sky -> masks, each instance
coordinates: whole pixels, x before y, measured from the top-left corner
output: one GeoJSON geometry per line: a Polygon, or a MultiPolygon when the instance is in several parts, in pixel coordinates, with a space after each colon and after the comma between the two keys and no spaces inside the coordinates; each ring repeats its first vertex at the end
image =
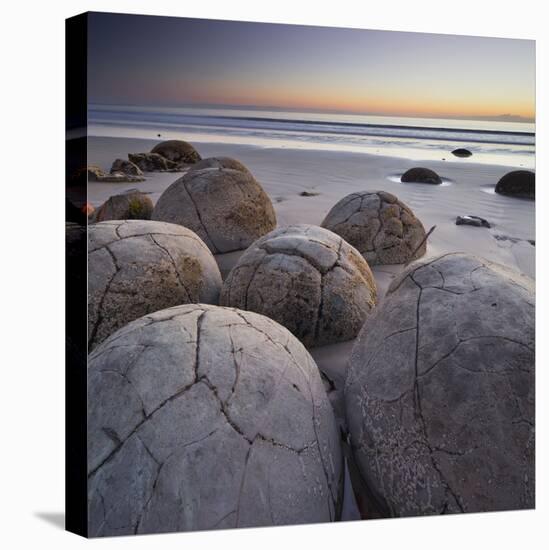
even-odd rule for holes
{"type": "Polygon", "coordinates": [[[88,28],[88,101],[95,104],[183,106],[196,105],[245,106],[403,116],[503,119],[533,119],[535,115],[535,41],[525,40],[272,24],[113,14],[91,13],[88,28]]]}

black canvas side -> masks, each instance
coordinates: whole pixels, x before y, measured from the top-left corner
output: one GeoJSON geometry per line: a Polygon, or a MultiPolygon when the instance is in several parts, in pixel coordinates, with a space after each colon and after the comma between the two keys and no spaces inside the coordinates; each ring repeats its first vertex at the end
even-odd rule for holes
{"type": "Polygon", "coordinates": [[[66,482],[65,497],[66,530],[84,536],[88,534],[87,505],[87,218],[83,209],[87,201],[87,173],[84,169],[87,163],[87,14],[82,14],[66,20],[66,221],[66,266],[65,270],[66,288],[66,380],[65,395],[66,415],[65,428],[66,432],[65,471],[66,482]]]}

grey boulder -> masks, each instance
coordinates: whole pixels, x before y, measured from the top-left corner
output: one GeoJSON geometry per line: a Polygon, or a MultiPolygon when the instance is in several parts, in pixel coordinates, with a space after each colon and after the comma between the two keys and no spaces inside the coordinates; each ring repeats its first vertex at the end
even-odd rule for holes
{"type": "Polygon", "coordinates": [[[150,198],[144,193],[137,191],[132,191],[112,196],[95,211],[93,219],[96,222],[111,220],[139,219],[146,220],[150,219],[153,208],[153,204],[150,198]]]}
{"type": "Polygon", "coordinates": [[[88,346],[90,350],[120,327],[145,314],[176,305],[196,302],[217,303],[221,284],[221,275],[212,254],[198,236],[186,228],[171,224],[140,220],[106,221],[89,226],[88,261],[88,346]]]}
{"type": "Polygon", "coordinates": [[[90,537],[323,522],[338,520],[341,498],[342,454],[335,419],[315,363],[303,346],[285,329],[273,321],[253,313],[193,303],[160,311],[142,318],[116,332],[90,355],[88,374],[88,472],[90,537]]]}
{"type": "Polygon", "coordinates": [[[193,146],[187,142],[182,140],[167,140],[156,145],[151,151],[151,153],[158,154],[171,161],[176,163],[191,164],[195,163],[201,160],[200,156],[193,146]]]}
{"type": "Polygon", "coordinates": [[[350,194],[339,201],[328,213],[321,225],[337,234],[354,247],[364,256],[370,265],[383,264],[396,264],[405,263],[423,256],[426,251],[425,231],[422,223],[414,214],[411,209],[392,194],[382,191],[363,191],[350,194]]]}
{"type": "Polygon", "coordinates": [[[203,159],[198,162],[190,167],[190,171],[199,170],[206,168],[227,168],[243,172],[249,174],[251,174],[247,167],[239,161],[230,157],[213,157],[209,158],[203,159]]]}
{"type": "Polygon", "coordinates": [[[346,413],[354,456],[364,480],[383,516],[409,516],[463,512],[480,512],[532,508],[534,504],[535,473],[534,468],[534,291],[531,279],[485,260],[454,252],[425,263],[418,262],[394,280],[383,303],[364,325],[351,354],[345,390],[346,413]]]}
{"type": "Polygon", "coordinates": [[[122,159],[116,159],[113,163],[110,170],[111,174],[114,173],[122,173],[128,175],[141,176],[144,174],[139,167],[131,161],[122,159]]]}
{"type": "Polygon", "coordinates": [[[179,164],[168,159],[157,153],[130,153],[128,155],[129,161],[136,165],[142,172],[153,172],[157,171],[164,172],[176,172],[184,170],[179,164]]]}
{"type": "Polygon", "coordinates": [[[153,211],[152,219],[184,225],[197,233],[214,253],[221,253],[244,249],[258,238],[276,227],[276,218],[273,206],[268,196],[251,174],[237,170],[221,167],[190,171],[165,190],[158,200],[153,211]]]}
{"type": "Polygon", "coordinates": [[[376,304],[377,294],[375,281],[367,263],[357,250],[331,231],[316,226],[304,225],[289,226],[275,230],[253,243],[240,258],[224,282],[220,297],[220,304],[261,313],[275,320],[287,328],[307,346],[315,346],[348,340],[355,337],[376,304]]]}

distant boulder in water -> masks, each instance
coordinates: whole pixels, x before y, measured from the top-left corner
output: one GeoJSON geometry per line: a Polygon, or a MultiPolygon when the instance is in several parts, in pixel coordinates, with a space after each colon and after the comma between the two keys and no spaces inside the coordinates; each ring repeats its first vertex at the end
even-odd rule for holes
{"type": "Polygon", "coordinates": [[[403,174],[401,178],[401,182],[408,183],[423,183],[437,185],[441,184],[442,180],[438,174],[432,170],[422,167],[416,167],[408,170],[403,174]]]}
{"type": "Polygon", "coordinates": [[[181,140],[169,140],[157,144],[151,151],[151,153],[156,153],[171,161],[178,163],[193,164],[201,160],[201,157],[192,145],[185,141],[181,140]]]}
{"type": "Polygon", "coordinates": [[[453,150],[452,153],[454,156],[462,158],[466,158],[472,156],[472,152],[467,149],[463,148],[460,148],[453,150]]]}
{"type": "Polygon", "coordinates": [[[498,182],[495,189],[496,193],[503,195],[521,198],[535,199],[535,173],[527,170],[517,170],[505,174],[498,182]]]}

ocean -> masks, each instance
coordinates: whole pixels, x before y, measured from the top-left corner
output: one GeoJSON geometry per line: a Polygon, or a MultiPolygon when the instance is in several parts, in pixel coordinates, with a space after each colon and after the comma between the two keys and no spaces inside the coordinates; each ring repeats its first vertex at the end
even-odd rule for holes
{"type": "Polygon", "coordinates": [[[162,139],[184,139],[193,143],[227,143],[269,148],[310,149],[376,154],[421,160],[442,160],[464,162],[451,154],[452,149],[464,147],[473,152],[472,162],[530,168],[535,168],[535,123],[494,120],[478,120],[396,117],[317,112],[304,112],[242,108],[185,107],[179,108],[100,105],[88,105],[88,134],[92,136],[158,139],[158,133],[162,139]]]}

